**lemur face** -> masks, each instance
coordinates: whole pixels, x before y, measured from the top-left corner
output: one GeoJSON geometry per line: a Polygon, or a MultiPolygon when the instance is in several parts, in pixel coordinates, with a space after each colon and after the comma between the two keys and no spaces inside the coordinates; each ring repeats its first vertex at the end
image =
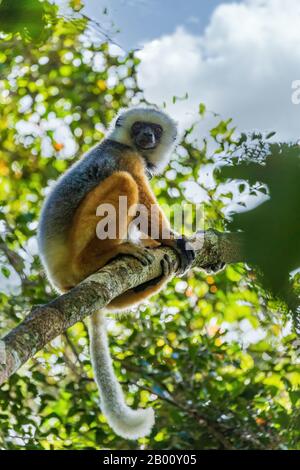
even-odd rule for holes
{"type": "Polygon", "coordinates": [[[153,123],[149,122],[136,121],[131,128],[131,136],[137,148],[143,150],[151,150],[156,148],[160,141],[162,136],[163,131],[162,127],[158,124],[153,123]]]}
{"type": "Polygon", "coordinates": [[[171,153],[175,146],[177,133],[177,128],[176,124],[165,112],[149,107],[135,107],[122,112],[117,118],[114,126],[108,136],[110,139],[132,148],[140,154],[144,159],[147,165],[147,169],[151,169],[152,173],[160,173],[167,165],[170,159],[171,153]]]}

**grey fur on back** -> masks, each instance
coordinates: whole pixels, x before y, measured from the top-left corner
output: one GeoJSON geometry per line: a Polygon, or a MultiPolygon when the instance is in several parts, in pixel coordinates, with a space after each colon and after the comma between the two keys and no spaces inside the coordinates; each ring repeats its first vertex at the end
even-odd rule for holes
{"type": "Polygon", "coordinates": [[[65,173],[61,176],[55,184],[45,202],[41,214],[38,232],[38,242],[41,253],[45,253],[45,244],[49,241],[67,235],[68,228],[71,226],[72,219],[76,210],[85,196],[90,191],[106,178],[119,169],[119,160],[127,146],[110,140],[106,139],[91,150],[86,154],[65,173]]]}

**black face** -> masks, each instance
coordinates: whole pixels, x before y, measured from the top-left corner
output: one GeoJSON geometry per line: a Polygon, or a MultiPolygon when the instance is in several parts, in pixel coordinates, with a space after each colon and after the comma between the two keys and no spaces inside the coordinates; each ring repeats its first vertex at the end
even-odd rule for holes
{"type": "Polygon", "coordinates": [[[159,124],[138,121],[133,124],[131,131],[131,135],[133,139],[135,144],[139,149],[146,150],[154,149],[160,141],[162,135],[163,129],[159,124]]]}

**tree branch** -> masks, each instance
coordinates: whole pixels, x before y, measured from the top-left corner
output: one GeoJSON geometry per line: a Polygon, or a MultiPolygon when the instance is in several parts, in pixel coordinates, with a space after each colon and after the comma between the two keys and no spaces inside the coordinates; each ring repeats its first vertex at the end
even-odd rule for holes
{"type": "MultiPolygon", "coordinates": [[[[133,257],[127,256],[114,260],[96,273],[90,276],[67,293],[44,305],[33,308],[30,314],[15,328],[0,341],[0,385],[38,351],[57,336],[61,334],[68,328],[91,314],[96,310],[103,308],[115,298],[126,291],[161,275],[161,267],[160,263],[164,254],[168,253],[173,263],[175,273],[178,260],[175,251],[167,247],[161,247],[154,250],[155,257],[151,265],[145,267],[133,257]]],[[[190,241],[196,253],[196,258],[192,267],[205,269],[211,265],[216,265],[222,262],[229,263],[245,261],[242,249],[243,241],[241,233],[222,233],[211,230],[204,232],[198,232],[190,241]]]]}

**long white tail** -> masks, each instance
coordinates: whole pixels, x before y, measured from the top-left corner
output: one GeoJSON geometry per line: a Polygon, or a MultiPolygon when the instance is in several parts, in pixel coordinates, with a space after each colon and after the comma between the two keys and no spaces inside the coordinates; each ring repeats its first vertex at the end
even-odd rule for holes
{"type": "Polygon", "coordinates": [[[152,408],[134,410],[127,406],[123,394],[122,389],[115,376],[107,338],[105,313],[102,311],[97,311],[91,316],[90,327],[90,345],[91,357],[95,378],[101,396],[100,405],[101,409],[115,433],[124,438],[133,440],[148,435],[151,431],[154,421],[154,412],[152,408]]]}

